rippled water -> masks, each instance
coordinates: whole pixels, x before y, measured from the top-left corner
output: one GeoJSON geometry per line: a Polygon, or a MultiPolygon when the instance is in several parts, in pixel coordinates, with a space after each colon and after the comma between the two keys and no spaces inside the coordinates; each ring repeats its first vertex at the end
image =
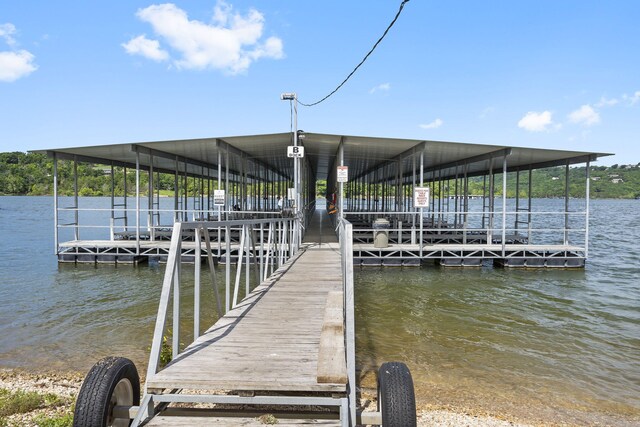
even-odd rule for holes
{"type": "MultiPolygon", "coordinates": [[[[597,200],[592,202],[590,259],[585,270],[506,270],[490,268],[446,269],[430,266],[419,268],[364,268],[356,271],[357,358],[365,387],[374,387],[373,371],[383,360],[403,360],[411,367],[420,403],[427,405],[501,414],[539,421],[635,425],[640,414],[640,201],[597,200]]],[[[126,355],[145,366],[163,274],[163,266],[58,266],[53,253],[52,199],[48,198],[0,197],[0,276],[0,366],[86,370],[96,359],[108,354],[126,355]]],[[[562,202],[540,200],[551,209],[562,202]]],[[[212,314],[212,303],[205,309],[212,314]]]]}

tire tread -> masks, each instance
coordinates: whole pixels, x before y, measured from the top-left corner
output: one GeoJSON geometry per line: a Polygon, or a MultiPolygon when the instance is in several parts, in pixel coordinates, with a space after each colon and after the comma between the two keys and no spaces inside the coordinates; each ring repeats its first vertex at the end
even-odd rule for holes
{"type": "Polygon", "coordinates": [[[408,368],[404,363],[398,362],[387,362],[382,364],[378,372],[379,394],[379,408],[382,413],[382,425],[386,427],[416,427],[417,421],[414,386],[411,374],[408,368]]]}
{"type": "Polygon", "coordinates": [[[140,397],[140,383],[137,371],[132,361],[122,357],[106,357],[96,363],[87,374],[79,392],[74,413],[73,427],[100,427],[106,425],[108,404],[116,384],[121,378],[128,378],[132,384],[134,395],[134,405],[138,405],[140,397]]]}

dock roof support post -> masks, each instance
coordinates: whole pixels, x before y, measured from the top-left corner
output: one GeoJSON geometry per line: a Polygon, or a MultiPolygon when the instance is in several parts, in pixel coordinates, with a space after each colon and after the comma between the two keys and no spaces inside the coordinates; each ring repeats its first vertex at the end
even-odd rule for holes
{"type": "Polygon", "coordinates": [[[520,197],[520,173],[521,171],[519,167],[516,172],[515,195],[515,219],[514,223],[515,235],[518,235],[519,231],[519,225],[520,197]]]}
{"type": "Polygon", "coordinates": [[[532,208],[532,168],[533,167],[529,166],[528,175],[528,207],[527,220],[528,224],[527,231],[527,243],[531,244],[532,219],[532,214],[531,216],[532,208]]]}
{"type": "Polygon", "coordinates": [[[568,160],[565,167],[565,200],[564,207],[565,205],[564,226],[564,245],[569,245],[569,180],[569,166],[570,164],[568,160]]]}
{"type": "Polygon", "coordinates": [[[111,161],[110,168],[111,177],[110,181],[111,183],[110,202],[111,206],[110,207],[110,240],[115,240],[114,230],[115,220],[115,174],[113,161],[111,161]]]}
{"type": "Polygon", "coordinates": [[[174,223],[178,222],[179,218],[178,214],[179,204],[179,170],[178,155],[175,158],[175,162],[174,185],[174,223]]]}
{"type": "Polygon", "coordinates": [[[506,232],[506,215],[507,185],[507,155],[505,155],[503,159],[502,178],[503,178],[502,193],[502,235],[501,239],[502,245],[502,258],[505,258],[506,232]]]}
{"type": "MultiPolygon", "coordinates": [[[[344,219],[344,196],[343,191],[344,187],[344,183],[340,181],[339,186],[339,214],[341,219],[344,219]]],[[[344,166],[344,142],[345,141],[341,140],[339,145],[338,152],[338,159],[340,166],[344,166]]]]}
{"type": "Polygon", "coordinates": [[[586,166],[585,176],[586,180],[585,201],[585,233],[584,242],[585,258],[589,257],[588,256],[589,234],[589,218],[590,196],[590,161],[587,161],[586,166]]]}
{"type": "MultiPolygon", "coordinates": [[[[225,207],[224,205],[225,211],[229,210],[230,199],[229,188],[229,146],[225,144],[225,207]]],[[[225,216],[225,220],[228,219],[228,212],[225,216]]],[[[229,310],[229,306],[227,304],[227,310],[229,310]]]]}
{"type": "MultiPolygon", "coordinates": [[[[422,261],[423,253],[423,238],[424,218],[423,216],[424,208],[421,207],[420,210],[419,225],[420,229],[419,238],[419,252],[420,258],[422,261]]],[[[423,148],[420,153],[420,169],[419,173],[420,179],[420,187],[424,187],[424,153],[427,146],[423,146],[423,148]]]]}
{"type": "Polygon", "coordinates": [[[76,241],[79,240],[79,210],[78,183],[77,160],[77,156],[74,155],[73,160],[74,182],[74,220],[75,224],[74,231],[74,237],[76,241]]]}
{"type": "Polygon", "coordinates": [[[186,161],[186,160],[183,161],[184,165],[184,173],[183,177],[184,189],[184,196],[182,210],[182,220],[184,221],[188,221],[188,198],[189,194],[188,187],[188,165],[186,161]]]}
{"type": "Polygon", "coordinates": [[[153,178],[154,170],[153,166],[154,160],[153,154],[149,154],[149,159],[148,182],[148,201],[147,205],[148,209],[147,216],[147,229],[149,232],[149,237],[151,241],[155,241],[155,229],[153,226],[153,213],[154,191],[154,182],[153,178]]]}
{"type": "Polygon", "coordinates": [[[124,231],[127,232],[129,231],[129,224],[128,220],[129,216],[128,207],[128,201],[127,194],[128,196],[127,173],[127,167],[126,164],[123,168],[123,180],[124,178],[123,187],[124,194],[122,206],[124,213],[124,231]]]}
{"type": "Polygon", "coordinates": [[[469,212],[469,180],[468,173],[469,163],[465,161],[464,165],[463,188],[464,197],[463,202],[463,215],[462,219],[463,227],[463,244],[467,243],[468,214],[469,212]]]}
{"type": "MultiPolygon", "coordinates": [[[[414,152],[411,157],[412,161],[412,193],[414,188],[415,190],[417,180],[416,173],[416,157],[415,152],[414,152]]],[[[415,227],[416,217],[415,212],[411,216],[412,220],[412,235],[415,235],[415,227]]],[[[413,199],[409,198],[408,196],[408,201],[413,199]]],[[[415,207],[414,206],[414,211],[415,211],[415,207]]]]}
{"type": "Polygon", "coordinates": [[[136,150],[136,255],[140,255],[140,154],[138,150],[136,150]]]}
{"type": "MultiPolygon", "coordinates": [[[[300,160],[297,156],[293,158],[294,164],[294,214],[297,219],[301,207],[300,204],[300,160]]],[[[293,142],[294,146],[298,147],[298,127],[297,94],[294,93],[292,102],[294,111],[294,129],[293,142]]],[[[298,232],[297,236],[300,237],[300,223],[293,225],[297,227],[298,232]]],[[[296,247],[301,242],[296,241],[296,247]]]]}
{"type": "Polygon", "coordinates": [[[59,236],[58,233],[58,211],[59,207],[58,192],[58,160],[56,152],[53,152],[53,185],[54,207],[54,251],[55,255],[58,255],[59,236]]]}
{"type": "Polygon", "coordinates": [[[489,194],[487,202],[488,204],[488,214],[487,237],[487,244],[491,244],[493,237],[494,220],[495,200],[495,185],[494,164],[494,160],[493,156],[490,160],[489,175],[488,174],[489,184],[489,194]]]}

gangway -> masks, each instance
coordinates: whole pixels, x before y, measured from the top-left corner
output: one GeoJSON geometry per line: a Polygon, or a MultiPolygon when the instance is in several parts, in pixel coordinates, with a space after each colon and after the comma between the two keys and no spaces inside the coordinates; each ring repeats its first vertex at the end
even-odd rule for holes
{"type": "MultiPolygon", "coordinates": [[[[258,425],[276,422],[283,425],[317,425],[354,426],[358,424],[415,425],[416,416],[413,384],[407,366],[396,362],[382,364],[379,375],[379,412],[360,413],[356,383],[352,224],[340,218],[337,223],[338,239],[332,236],[334,228],[321,210],[316,212],[300,248],[290,243],[299,241],[294,231],[300,218],[176,223],[174,227],[143,394],[141,400],[137,370],[129,359],[112,357],[98,361],[87,376],[77,399],[74,426],[107,425],[141,426],[258,425]],[[239,254],[235,284],[231,279],[228,261],[225,288],[224,314],[205,333],[200,334],[200,264],[204,253],[212,273],[215,269],[209,230],[221,228],[226,232],[240,224],[247,243],[239,254]],[[194,292],[194,341],[180,352],[180,311],[182,235],[187,232],[195,233],[196,246],[194,292]],[[160,354],[168,323],[170,300],[173,300],[172,325],[172,362],[160,368],[160,354]],[[247,285],[250,273],[262,280],[242,301],[237,301],[243,266],[247,285]]],[[[214,294],[219,296],[215,276],[211,274],[214,294]]],[[[220,311],[223,305],[220,297],[216,302],[220,311]]]]}

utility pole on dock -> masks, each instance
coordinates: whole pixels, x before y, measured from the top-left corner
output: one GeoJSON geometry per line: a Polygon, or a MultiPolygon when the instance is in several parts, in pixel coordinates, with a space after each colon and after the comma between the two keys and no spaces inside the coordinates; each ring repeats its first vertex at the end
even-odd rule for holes
{"type": "MultiPolygon", "coordinates": [[[[297,95],[294,91],[290,93],[281,93],[281,100],[288,100],[293,103],[293,113],[294,124],[293,137],[293,143],[294,147],[298,147],[298,135],[297,112],[297,95]]],[[[295,195],[294,204],[294,213],[297,215],[300,210],[299,180],[299,157],[294,157],[294,191],[295,195]]]]}
{"type": "MultiPolygon", "coordinates": [[[[294,165],[294,208],[293,212],[295,217],[302,221],[302,218],[299,218],[298,214],[300,211],[300,185],[299,181],[300,169],[300,159],[297,155],[293,157],[294,165]]],[[[289,100],[293,105],[293,119],[294,123],[293,136],[293,144],[297,153],[297,151],[299,134],[298,136],[297,109],[297,94],[293,92],[281,94],[281,100],[289,100]]],[[[298,245],[302,242],[300,229],[298,229],[298,234],[297,241],[298,245]]]]}

